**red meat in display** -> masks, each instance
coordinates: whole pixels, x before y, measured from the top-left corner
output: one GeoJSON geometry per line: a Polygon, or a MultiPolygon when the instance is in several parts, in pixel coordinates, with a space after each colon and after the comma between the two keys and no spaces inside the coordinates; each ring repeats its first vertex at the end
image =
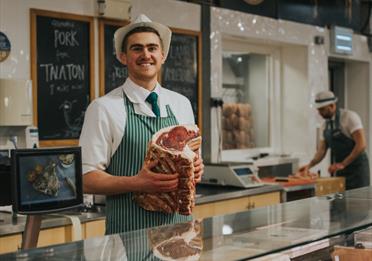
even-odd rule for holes
{"type": "Polygon", "coordinates": [[[173,213],[177,212],[183,215],[190,215],[195,203],[195,192],[194,169],[193,163],[195,158],[200,156],[200,152],[201,138],[199,130],[196,125],[178,125],[162,129],[155,134],[149,144],[146,156],[145,161],[149,161],[158,160],[158,165],[151,170],[158,173],[172,174],[177,172],[179,176],[178,190],[165,193],[134,193],[134,198],[139,205],[143,208],[150,211],[159,211],[167,213],[173,213]]]}

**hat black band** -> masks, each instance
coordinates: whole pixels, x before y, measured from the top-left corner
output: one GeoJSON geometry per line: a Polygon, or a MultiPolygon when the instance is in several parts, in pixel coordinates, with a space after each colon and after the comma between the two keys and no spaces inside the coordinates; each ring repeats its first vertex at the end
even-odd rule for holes
{"type": "Polygon", "coordinates": [[[314,101],[317,103],[319,103],[323,102],[336,100],[336,98],[334,97],[331,98],[321,99],[314,101]]]}

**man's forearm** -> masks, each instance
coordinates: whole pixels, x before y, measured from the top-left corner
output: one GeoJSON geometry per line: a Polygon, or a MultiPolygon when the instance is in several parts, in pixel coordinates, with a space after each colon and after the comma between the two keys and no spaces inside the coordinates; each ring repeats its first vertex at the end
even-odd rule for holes
{"type": "Polygon", "coordinates": [[[83,175],[83,187],[84,193],[93,194],[109,195],[113,195],[125,193],[133,191],[134,186],[131,186],[135,183],[133,181],[134,177],[116,176],[111,175],[103,171],[93,171],[83,175]]]}
{"type": "Polygon", "coordinates": [[[309,168],[310,168],[318,164],[323,158],[324,157],[322,157],[317,154],[316,154],[313,159],[309,162],[309,168]]]}
{"type": "Polygon", "coordinates": [[[324,158],[326,150],[322,149],[321,149],[317,151],[313,158],[310,162],[309,164],[309,168],[310,168],[316,165],[324,158]]]}
{"type": "Polygon", "coordinates": [[[317,151],[316,152],[313,158],[309,163],[309,168],[310,168],[316,165],[323,159],[325,155],[327,150],[327,146],[324,140],[321,140],[317,151]]]}
{"type": "Polygon", "coordinates": [[[360,129],[352,133],[352,137],[355,143],[353,149],[349,155],[341,162],[339,162],[345,166],[343,167],[345,167],[352,163],[366,148],[366,141],[363,129],[360,129]]]}
{"type": "Polygon", "coordinates": [[[345,167],[352,163],[364,150],[364,149],[357,148],[356,146],[355,146],[350,154],[341,162],[339,162],[345,166],[343,167],[345,167]]]}

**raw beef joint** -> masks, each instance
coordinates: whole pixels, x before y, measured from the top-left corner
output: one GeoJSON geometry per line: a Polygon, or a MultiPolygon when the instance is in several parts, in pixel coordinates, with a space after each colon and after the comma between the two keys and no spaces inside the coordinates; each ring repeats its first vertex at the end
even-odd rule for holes
{"type": "Polygon", "coordinates": [[[195,203],[195,193],[194,170],[193,162],[195,158],[200,156],[200,152],[201,138],[199,130],[196,125],[178,125],[162,129],[153,135],[148,148],[145,161],[149,161],[158,160],[158,165],[151,171],[167,174],[178,173],[179,177],[178,190],[165,193],[134,193],[134,198],[139,205],[143,208],[150,211],[159,211],[167,213],[173,213],[177,212],[183,215],[190,215],[195,203]]]}

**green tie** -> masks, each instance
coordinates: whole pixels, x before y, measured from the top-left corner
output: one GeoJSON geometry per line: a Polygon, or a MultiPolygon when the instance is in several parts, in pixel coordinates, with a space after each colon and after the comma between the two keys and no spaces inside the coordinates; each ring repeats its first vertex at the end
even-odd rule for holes
{"type": "Polygon", "coordinates": [[[157,93],[153,92],[152,91],[146,99],[146,101],[150,103],[152,107],[152,110],[156,116],[156,117],[160,117],[160,110],[157,102],[158,98],[158,97],[157,93]]]}

